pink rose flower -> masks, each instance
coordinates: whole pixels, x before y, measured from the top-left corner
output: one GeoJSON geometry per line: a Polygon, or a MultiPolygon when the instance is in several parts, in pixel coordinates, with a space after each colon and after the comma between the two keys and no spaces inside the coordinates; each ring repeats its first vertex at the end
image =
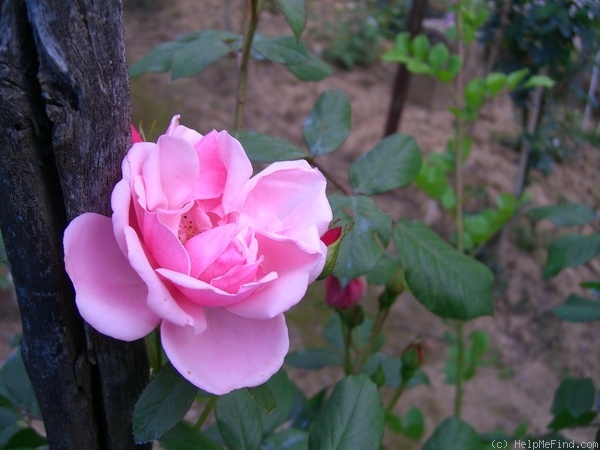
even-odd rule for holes
{"type": "Polygon", "coordinates": [[[178,123],[179,116],[175,116],[166,132],[156,143],[142,142],[133,145],[122,163],[123,178],[114,188],[111,199],[113,219],[93,213],[82,214],[70,223],[64,235],[65,265],[76,291],[76,303],[83,318],[99,332],[127,342],[142,338],[160,324],[162,345],[173,366],[194,385],[218,395],[240,388],[263,384],[281,367],[289,346],[288,333],[283,313],[302,299],[309,283],[316,279],[323,267],[327,250],[320,238],[327,230],[332,214],[325,192],[326,182],[322,174],[304,161],[274,163],[252,178],[252,167],[240,143],[225,132],[212,132],[204,136],[178,123]]]}

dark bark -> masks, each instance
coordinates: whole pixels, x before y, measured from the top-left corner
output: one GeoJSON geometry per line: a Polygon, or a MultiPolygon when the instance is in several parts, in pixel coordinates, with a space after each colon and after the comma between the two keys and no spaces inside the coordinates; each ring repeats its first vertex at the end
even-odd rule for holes
{"type": "Polygon", "coordinates": [[[120,176],[120,163],[129,143],[130,105],[121,16],[121,5],[118,1],[0,0],[0,196],[0,223],[16,289],[23,322],[22,351],[24,361],[41,408],[51,449],[123,449],[136,448],[132,438],[131,415],[135,402],[148,379],[148,365],[143,341],[124,343],[100,335],[85,325],[75,308],[73,288],[64,270],[62,236],[67,223],[81,213],[89,211],[110,215],[110,192],[120,176]]]}
{"type": "MultiPolygon", "coordinates": [[[[398,130],[402,115],[404,105],[406,101],[410,79],[410,73],[407,69],[405,64],[399,64],[397,69],[390,99],[390,103],[384,131],[384,137],[388,136],[394,133],[398,130]]],[[[413,0],[407,21],[407,30],[412,38],[421,33],[422,29],[422,23],[427,4],[427,0],[413,0]]]]}

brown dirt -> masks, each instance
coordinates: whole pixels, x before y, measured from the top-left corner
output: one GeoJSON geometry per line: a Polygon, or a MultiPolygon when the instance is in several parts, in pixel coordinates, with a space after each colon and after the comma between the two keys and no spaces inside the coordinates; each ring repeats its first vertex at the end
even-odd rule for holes
{"type": "MultiPolygon", "coordinates": [[[[569,324],[559,321],[549,310],[572,292],[581,293],[578,282],[600,278],[599,260],[580,268],[566,270],[552,281],[542,282],[541,267],[545,260],[545,246],[556,233],[550,226],[530,224],[523,216],[513,224],[507,247],[492,261],[497,277],[494,318],[480,318],[468,324],[466,330],[483,329],[490,334],[492,345],[487,364],[465,388],[464,419],[482,433],[500,429],[511,433],[521,422],[528,422],[532,433],[546,432],[554,391],[563,376],[589,377],[600,387],[600,324],[569,324]]],[[[350,71],[336,70],[334,75],[320,82],[303,83],[277,64],[251,62],[244,127],[278,136],[302,146],[302,124],[320,93],[329,88],[341,89],[349,98],[352,106],[352,135],[338,152],[322,158],[321,164],[347,186],[349,163],[380,140],[388,105],[394,67],[383,63],[350,71]]],[[[156,120],[156,135],[164,130],[172,115],[182,114],[181,122],[205,134],[212,129],[232,129],[236,85],[236,60],[230,59],[217,62],[198,77],[170,82],[168,74],[146,74],[131,81],[134,124],[141,122],[146,130],[156,120]]],[[[453,388],[444,384],[443,364],[446,348],[442,335],[450,328],[406,294],[397,302],[386,328],[388,343],[385,351],[396,354],[418,334],[426,339],[426,369],[433,386],[411,389],[395,408],[400,415],[414,405],[422,408],[426,417],[428,434],[445,417],[452,414],[453,388]]],[[[208,28],[238,27],[240,16],[237,2],[170,0],[157,9],[126,8],[125,23],[128,60],[135,61],[159,42],[173,40],[177,34],[208,28]]],[[[468,186],[486,189],[491,199],[501,192],[510,192],[516,175],[517,154],[502,143],[514,139],[520,133],[510,99],[500,98],[485,107],[473,132],[474,149],[464,171],[468,186]]],[[[574,152],[547,177],[535,173],[528,188],[535,206],[565,201],[583,202],[600,211],[600,191],[597,186],[600,150],[585,144],[574,152]]],[[[452,117],[443,109],[432,110],[412,104],[406,106],[400,131],[415,137],[424,153],[443,150],[452,127],[452,117]]],[[[380,207],[394,217],[424,220],[443,235],[450,233],[449,223],[443,212],[414,187],[376,198],[380,207]]],[[[313,286],[310,298],[289,314],[293,348],[317,344],[322,322],[318,297],[322,298],[322,286],[313,286]]],[[[324,43],[318,31],[326,19],[337,17],[335,2],[310,2],[311,13],[305,40],[313,51],[321,51],[324,43]]],[[[14,301],[0,301],[0,365],[6,356],[7,342],[18,330],[14,301]]],[[[315,375],[294,369],[295,380],[310,393],[340,377],[337,372],[324,371],[315,375]]],[[[269,37],[290,32],[281,14],[264,12],[258,30],[269,37]]],[[[592,441],[595,429],[584,428],[565,434],[582,441],[592,441]]],[[[389,448],[420,448],[420,444],[388,440],[389,448]]],[[[432,90],[435,104],[443,95],[438,86],[432,90]]],[[[481,198],[473,195],[468,205],[481,204],[481,198]]]]}

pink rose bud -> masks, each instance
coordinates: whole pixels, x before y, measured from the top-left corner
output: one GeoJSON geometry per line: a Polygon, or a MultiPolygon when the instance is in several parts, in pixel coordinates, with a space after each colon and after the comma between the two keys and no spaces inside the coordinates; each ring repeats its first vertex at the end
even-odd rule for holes
{"type": "Polygon", "coordinates": [[[326,246],[329,246],[334,243],[341,237],[342,231],[342,226],[336,226],[338,227],[331,228],[327,230],[325,234],[321,236],[321,240],[324,242],[326,246]]]}
{"type": "Polygon", "coordinates": [[[412,377],[415,371],[421,367],[423,363],[423,347],[421,342],[413,342],[406,347],[403,351],[401,355],[402,367],[402,376],[408,378],[412,377]]]}
{"type": "Polygon", "coordinates": [[[133,124],[131,126],[131,132],[132,142],[133,144],[137,143],[144,142],[140,134],[137,130],[133,124]]]}
{"type": "Polygon", "coordinates": [[[339,280],[334,276],[330,276],[324,280],[326,292],[326,301],[329,306],[340,309],[348,309],[357,304],[366,291],[367,285],[367,280],[363,277],[359,277],[352,280],[344,287],[342,287],[339,280]]]}

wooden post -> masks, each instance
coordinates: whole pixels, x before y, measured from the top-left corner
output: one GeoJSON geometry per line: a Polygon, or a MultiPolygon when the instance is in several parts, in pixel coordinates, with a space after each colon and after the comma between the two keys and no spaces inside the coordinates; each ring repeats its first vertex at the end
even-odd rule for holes
{"type": "Polygon", "coordinates": [[[136,400],[148,379],[148,364],[143,341],[124,343],[100,335],[84,324],[75,307],[73,288],[64,270],[62,236],[67,223],[82,212],[90,211],[110,215],[110,193],[120,174],[121,161],[129,145],[130,104],[121,15],[123,7],[119,1],[82,0],[77,2],[58,0],[0,0],[0,200],[0,223],[15,285],[23,323],[22,356],[40,405],[51,449],[137,449],[132,437],[131,415],[136,400]]]}

